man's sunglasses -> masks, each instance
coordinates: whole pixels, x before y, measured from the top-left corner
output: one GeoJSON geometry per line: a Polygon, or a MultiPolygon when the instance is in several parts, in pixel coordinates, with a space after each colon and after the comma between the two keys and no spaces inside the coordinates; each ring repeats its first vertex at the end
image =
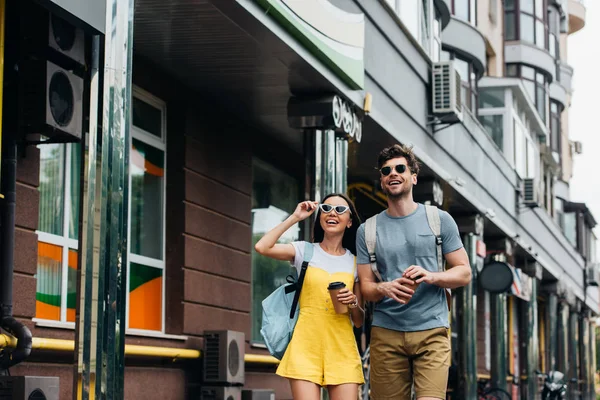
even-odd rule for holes
{"type": "Polygon", "coordinates": [[[392,168],[394,168],[395,169],[397,173],[401,174],[405,172],[407,168],[407,166],[403,164],[398,164],[393,167],[391,166],[387,166],[383,167],[380,169],[380,173],[384,176],[388,176],[392,172],[392,168]]]}
{"type": "Polygon", "coordinates": [[[328,204],[320,204],[319,206],[322,212],[326,214],[328,214],[335,210],[336,214],[340,215],[345,213],[345,212],[349,211],[349,206],[339,205],[335,206],[328,204]]]}

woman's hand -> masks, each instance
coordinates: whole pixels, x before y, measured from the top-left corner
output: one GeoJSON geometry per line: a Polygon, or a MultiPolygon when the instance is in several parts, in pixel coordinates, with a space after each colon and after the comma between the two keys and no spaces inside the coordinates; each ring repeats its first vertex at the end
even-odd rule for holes
{"type": "Polygon", "coordinates": [[[295,210],[293,214],[294,217],[301,221],[307,218],[311,215],[316,211],[318,206],[318,202],[314,201],[304,201],[299,203],[295,210]]]}
{"type": "Polygon", "coordinates": [[[358,299],[356,295],[345,287],[338,292],[337,296],[337,300],[341,302],[342,304],[351,305],[357,305],[358,301],[358,299]]]}

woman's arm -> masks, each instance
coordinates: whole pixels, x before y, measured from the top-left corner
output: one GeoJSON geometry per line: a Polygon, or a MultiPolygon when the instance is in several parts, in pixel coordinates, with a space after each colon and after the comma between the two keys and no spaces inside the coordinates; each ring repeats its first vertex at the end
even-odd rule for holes
{"type": "Polygon", "coordinates": [[[255,245],[255,250],[260,254],[275,259],[287,261],[293,261],[295,256],[295,247],[291,244],[276,244],[279,239],[289,228],[313,214],[317,207],[317,202],[308,201],[304,201],[297,206],[293,214],[270,231],[265,234],[255,245]]]}
{"type": "Polygon", "coordinates": [[[349,312],[354,326],[358,328],[362,326],[364,321],[364,305],[360,288],[360,286],[357,281],[354,285],[353,292],[352,292],[346,288],[340,290],[337,297],[340,302],[349,306],[349,312]]]}

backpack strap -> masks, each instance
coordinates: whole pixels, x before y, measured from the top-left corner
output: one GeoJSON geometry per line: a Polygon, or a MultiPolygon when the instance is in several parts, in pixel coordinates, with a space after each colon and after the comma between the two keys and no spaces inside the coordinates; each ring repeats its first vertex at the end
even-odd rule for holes
{"type": "Polygon", "coordinates": [[[369,257],[371,268],[374,274],[378,281],[383,281],[382,277],[377,267],[376,256],[375,252],[376,242],[376,221],[377,215],[374,215],[366,220],[365,227],[365,240],[369,257]]]}
{"type": "Polygon", "coordinates": [[[443,272],[445,268],[444,266],[442,250],[441,223],[439,215],[439,211],[437,207],[430,205],[425,204],[425,208],[426,214],[429,226],[434,235],[436,239],[436,247],[437,255],[438,271],[443,272]]]}
{"type": "MultiPolygon", "coordinates": [[[[425,204],[425,209],[428,222],[430,228],[435,237],[436,241],[436,249],[437,255],[438,271],[441,272],[445,271],[445,263],[443,257],[442,249],[442,245],[443,241],[441,235],[441,223],[439,213],[439,209],[436,207],[431,205],[425,204]]],[[[451,289],[445,289],[448,306],[449,310],[451,306],[451,289]]]]}
{"type": "Polygon", "coordinates": [[[301,271],[296,284],[295,285],[295,292],[291,307],[290,314],[290,319],[294,318],[298,303],[301,290],[308,265],[313,255],[314,247],[313,243],[305,242],[304,251],[303,262],[301,267],[301,271]]]}

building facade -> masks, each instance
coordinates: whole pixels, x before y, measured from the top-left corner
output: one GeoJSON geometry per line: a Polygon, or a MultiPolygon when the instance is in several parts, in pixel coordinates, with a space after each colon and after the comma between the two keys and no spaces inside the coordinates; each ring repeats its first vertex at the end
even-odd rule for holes
{"type": "MultiPolygon", "coordinates": [[[[122,274],[114,278],[126,284],[116,296],[88,298],[123,310],[119,327],[125,330],[124,398],[199,398],[220,391],[272,389],[277,399],[291,399],[288,383],[274,374],[277,361],[268,355],[260,335],[261,301],[285,280],[290,265],[261,257],[252,248],[259,236],[288,216],[300,200],[321,198],[329,192],[347,192],[355,201],[363,220],[385,208],[385,199],[377,185],[376,156],[383,147],[395,143],[412,144],[423,166],[415,192],[416,200],[437,205],[456,219],[475,274],[472,285],[454,292],[451,329],[453,352],[449,398],[475,400],[479,383],[501,388],[517,399],[535,399],[541,392],[537,371],[559,370],[569,378],[570,398],[594,399],[595,321],[600,303],[594,218],[586,206],[568,195],[572,165],[582,145],[569,140],[568,123],[573,71],[567,60],[568,36],[585,26],[585,6],[577,0],[412,0],[182,0],[176,1],[136,0],[132,16],[129,2],[110,1],[95,14],[57,1],[43,3],[23,1],[5,7],[3,161],[11,131],[51,138],[48,143],[18,141],[14,243],[13,316],[33,332],[33,350],[27,360],[11,368],[11,375],[60,377],[60,398],[71,398],[79,371],[73,365],[77,323],[85,315],[82,294],[93,248],[122,274]],[[45,70],[48,103],[55,89],[62,115],[82,113],[74,128],[64,121],[50,130],[37,129],[23,110],[24,84],[39,76],[21,66],[41,54],[68,77],[75,99],[50,84],[51,69],[45,70]],[[215,365],[205,362],[212,331],[243,332],[244,342],[238,350],[244,379],[206,377],[215,365]],[[496,267],[509,268],[511,284],[499,293],[489,290],[484,276],[497,276],[496,267]],[[122,207],[92,235],[91,218],[101,205],[122,207]],[[91,171],[102,171],[96,193],[90,196],[91,171]],[[108,126],[121,128],[123,141],[113,141],[108,126]],[[124,79],[110,71],[115,62],[122,62],[124,79]],[[52,21],[35,30],[31,21],[52,21]],[[90,160],[113,169],[92,169],[90,160]],[[68,132],[69,139],[57,139],[57,132],[68,132]],[[54,34],[59,27],[73,34],[54,34]],[[96,248],[89,238],[100,238],[96,248]]],[[[309,239],[311,228],[308,222],[285,232],[284,241],[309,239]]],[[[368,344],[368,329],[355,332],[362,352],[368,344]]],[[[11,181],[2,167],[3,185],[11,181]]]]}

